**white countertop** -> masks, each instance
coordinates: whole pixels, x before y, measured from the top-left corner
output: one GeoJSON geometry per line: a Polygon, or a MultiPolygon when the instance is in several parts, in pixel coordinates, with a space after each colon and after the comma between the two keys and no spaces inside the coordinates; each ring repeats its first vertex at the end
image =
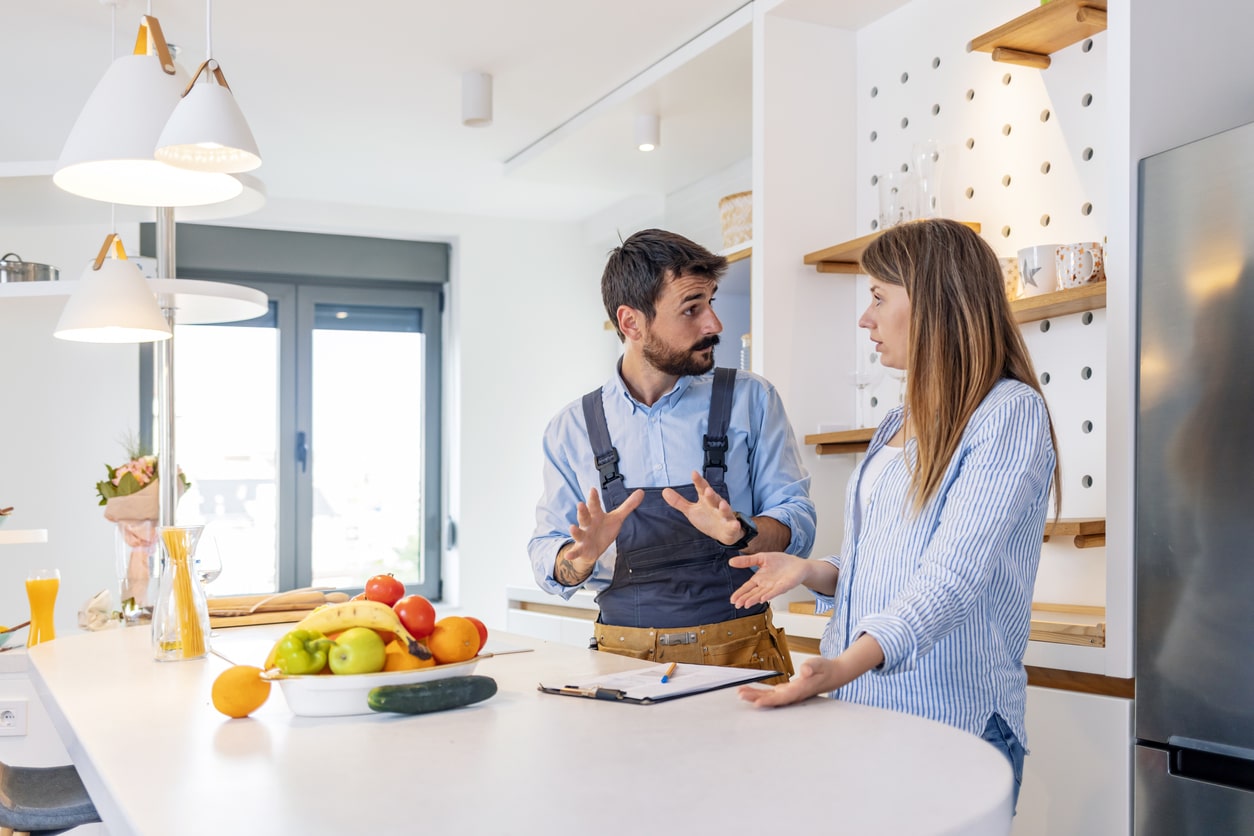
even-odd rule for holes
{"type": "MultiPolygon", "coordinates": [[[[437,714],[305,718],[292,715],[278,687],[251,719],[229,720],[212,709],[209,686],[227,664],[220,659],[159,663],[152,660],[149,630],[141,627],[62,637],[30,649],[32,679],[112,836],[244,833],[344,834],[349,833],[551,834],[587,831],[602,836],[643,833],[750,833],[797,826],[860,834],[1008,834],[1012,775],[1004,757],[973,735],[921,718],[818,698],[783,710],[756,709],[729,689],[645,707],[541,694],[537,682],[639,667],[632,659],[497,633],[488,648],[533,647],[532,651],[483,659],[475,672],[496,678],[500,692],[487,702],[437,714]]],[[[258,665],[285,625],[218,630],[212,646],[235,662],[258,665]]]]}

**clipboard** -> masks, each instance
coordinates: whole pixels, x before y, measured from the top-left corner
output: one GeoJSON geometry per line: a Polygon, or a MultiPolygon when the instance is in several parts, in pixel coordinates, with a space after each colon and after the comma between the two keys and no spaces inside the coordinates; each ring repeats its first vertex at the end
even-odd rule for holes
{"type": "Polygon", "coordinates": [[[545,693],[643,705],[650,705],[669,700],[757,681],[781,675],[778,671],[679,663],[667,682],[660,681],[670,665],[659,663],[648,667],[610,674],[605,674],[561,685],[540,683],[537,689],[545,693]]]}

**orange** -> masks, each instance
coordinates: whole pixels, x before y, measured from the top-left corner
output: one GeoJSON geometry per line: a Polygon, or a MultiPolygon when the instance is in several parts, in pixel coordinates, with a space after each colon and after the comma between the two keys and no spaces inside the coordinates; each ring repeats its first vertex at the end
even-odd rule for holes
{"type": "Polygon", "coordinates": [[[448,616],[436,622],[433,632],[425,641],[437,662],[443,664],[463,661],[473,658],[479,651],[479,632],[473,623],[464,617],[456,616],[448,616]]]}
{"type": "Polygon", "coordinates": [[[214,681],[211,691],[213,705],[218,711],[232,718],[244,718],[262,706],[270,696],[271,682],[260,678],[261,669],[253,666],[237,665],[222,672],[214,681]]]}
{"type": "Polygon", "coordinates": [[[421,659],[409,653],[407,648],[398,641],[393,641],[386,646],[384,671],[398,671],[418,669],[435,666],[436,662],[434,658],[421,659]]]}

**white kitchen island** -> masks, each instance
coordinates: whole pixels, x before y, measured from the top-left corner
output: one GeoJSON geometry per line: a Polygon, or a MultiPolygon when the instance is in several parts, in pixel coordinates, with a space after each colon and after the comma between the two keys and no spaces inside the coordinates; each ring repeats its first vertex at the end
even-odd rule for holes
{"type": "MultiPolygon", "coordinates": [[[[416,716],[374,714],[333,718],[296,717],[276,685],[268,702],[250,718],[231,721],[212,709],[209,687],[227,663],[220,659],[159,663],[152,660],[149,630],[140,627],[66,636],[30,649],[32,679],[112,836],[193,834],[537,834],[741,834],[803,830],[864,834],[1008,834],[1011,820],[1011,771],[1004,758],[980,738],[916,717],[819,698],[787,709],[763,710],[740,701],[734,688],[644,706],[542,694],[537,684],[641,667],[637,661],[506,634],[493,636],[488,649],[535,648],[481,660],[474,673],[495,678],[500,692],[488,701],[450,711],[416,716]]],[[[212,647],[236,663],[260,665],[272,641],[291,624],[218,630],[212,647]]]]}

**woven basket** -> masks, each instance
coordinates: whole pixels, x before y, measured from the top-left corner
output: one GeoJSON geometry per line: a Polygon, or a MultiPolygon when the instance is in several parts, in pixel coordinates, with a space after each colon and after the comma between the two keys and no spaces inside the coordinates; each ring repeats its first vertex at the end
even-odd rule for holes
{"type": "Polygon", "coordinates": [[[730,248],[750,240],[752,236],[752,191],[745,191],[725,196],[719,200],[719,205],[723,244],[724,249],[730,248]]]}

